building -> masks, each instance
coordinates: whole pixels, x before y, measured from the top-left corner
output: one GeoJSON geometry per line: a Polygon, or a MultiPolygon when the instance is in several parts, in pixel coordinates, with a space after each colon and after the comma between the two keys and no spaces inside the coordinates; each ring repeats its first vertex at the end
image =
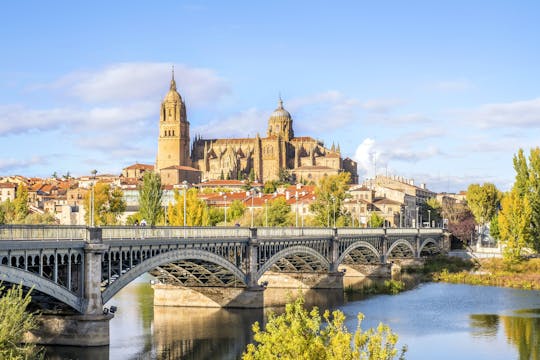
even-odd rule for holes
{"type": "Polygon", "coordinates": [[[190,143],[189,124],[186,113],[186,106],[177,90],[173,72],[169,90],[161,105],[158,142],[158,149],[155,168],[161,175],[163,184],[175,184],[185,180],[191,183],[199,183],[203,180],[251,178],[262,183],[272,180],[278,180],[285,170],[299,181],[316,183],[321,177],[345,171],[351,173],[351,183],[358,183],[357,163],[348,158],[342,159],[339,145],[326,148],[322,142],[311,137],[298,137],[294,134],[292,117],[284,107],[281,98],[276,109],[269,118],[266,137],[262,137],[258,134],[252,138],[214,139],[205,139],[198,137],[194,140],[190,151],[190,143]],[[196,176],[200,176],[199,181],[193,181],[196,176]]]}
{"type": "Polygon", "coordinates": [[[17,184],[9,182],[4,182],[6,183],[0,183],[0,202],[2,202],[8,200],[12,201],[15,199],[16,195],[17,184]]]}

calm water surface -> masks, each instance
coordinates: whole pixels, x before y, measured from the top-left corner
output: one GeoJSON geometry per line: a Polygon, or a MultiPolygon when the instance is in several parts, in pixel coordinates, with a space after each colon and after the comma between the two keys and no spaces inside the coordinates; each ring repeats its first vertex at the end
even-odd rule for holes
{"type": "MultiPolygon", "coordinates": [[[[390,325],[400,338],[400,343],[408,345],[407,359],[419,360],[428,359],[483,359],[496,360],[521,359],[540,360],[540,292],[476,286],[430,283],[395,296],[377,296],[364,300],[357,300],[344,303],[334,299],[320,306],[341,309],[348,317],[347,325],[352,332],[356,327],[356,313],[363,312],[366,316],[362,328],[374,327],[381,321],[390,325]]],[[[147,281],[132,284],[123,290],[106,305],[118,305],[118,312],[110,324],[111,338],[111,347],[85,350],[77,348],[48,348],[48,358],[55,359],[238,359],[247,343],[251,341],[251,324],[255,321],[263,321],[263,310],[238,310],[153,307],[151,289],[147,281]]],[[[314,297],[320,303],[321,295],[314,297]]]]}

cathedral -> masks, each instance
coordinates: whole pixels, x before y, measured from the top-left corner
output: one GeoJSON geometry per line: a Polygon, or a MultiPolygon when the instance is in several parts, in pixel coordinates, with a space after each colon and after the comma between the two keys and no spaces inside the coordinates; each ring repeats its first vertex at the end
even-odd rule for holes
{"type": "Polygon", "coordinates": [[[321,141],[306,136],[296,137],[294,133],[292,116],[283,106],[283,101],[279,99],[278,106],[269,117],[266,137],[257,136],[253,138],[205,139],[197,136],[191,144],[185,104],[177,90],[173,71],[170,88],[161,105],[159,126],[158,149],[155,169],[160,173],[164,184],[174,185],[186,180],[191,183],[215,179],[238,179],[251,178],[263,183],[272,180],[278,180],[284,173],[289,175],[299,182],[315,183],[324,176],[346,171],[350,173],[352,183],[358,183],[357,163],[349,158],[342,158],[339,146],[327,149],[321,141]]]}

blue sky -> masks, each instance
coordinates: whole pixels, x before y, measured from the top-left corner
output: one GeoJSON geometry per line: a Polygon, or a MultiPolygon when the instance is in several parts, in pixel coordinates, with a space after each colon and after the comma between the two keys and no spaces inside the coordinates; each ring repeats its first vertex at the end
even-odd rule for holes
{"type": "Polygon", "coordinates": [[[540,125],[540,3],[536,1],[276,1],[261,2],[187,1],[63,2],[21,1],[2,4],[0,24],[0,175],[50,176],[55,170],[58,174],[87,175],[94,168],[100,173],[120,173],[122,168],[135,162],[153,163],[156,155],[159,105],[168,88],[171,66],[175,64],[177,85],[187,105],[192,139],[197,133],[204,137],[252,136],[265,134],[267,119],[276,106],[279,93],[293,117],[295,134],[321,139],[328,145],[339,142],[343,154],[358,161],[360,179],[382,172],[416,179],[436,191],[460,191],[473,182],[493,182],[505,191],[513,183],[512,157],[520,147],[528,149],[539,145],[540,125]]]}

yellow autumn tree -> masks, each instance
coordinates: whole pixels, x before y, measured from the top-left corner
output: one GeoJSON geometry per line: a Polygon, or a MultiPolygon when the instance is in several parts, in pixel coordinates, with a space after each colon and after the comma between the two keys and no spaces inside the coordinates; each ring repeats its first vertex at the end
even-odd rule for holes
{"type": "Polygon", "coordinates": [[[398,357],[403,360],[406,347],[399,351],[396,347],[398,338],[387,325],[381,324],[375,329],[363,331],[360,326],[364,314],[358,314],[358,326],[354,334],[349,332],[345,325],[345,315],[340,311],[325,311],[321,317],[317,307],[308,312],[304,306],[304,299],[300,296],[296,301],[286,305],[285,313],[280,315],[271,314],[264,330],[261,330],[259,323],[254,323],[253,327],[255,343],[249,344],[243,355],[242,360],[271,360],[275,359],[292,360],[390,360],[398,357]]]}
{"type": "Polygon", "coordinates": [[[506,260],[512,262],[520,260],[522,249],[529,243],[531,234],[531,220],[532,208],[527,197],[523,197],[519,195],[518,191],[515,187],[507,195],[503,197],[501,204],[502,208],[498,216],[499,232],[499,236],[503,246],[503,255],[506,260]]]}
{"type": "MultiPolygon", "coordinates": [[[[197,197],[197,189],[193,188],[187,190],[185,205],[186,205],[186,226],[209,226],[209,213],[208,208],[205,202],[197,197]]],[[[169,224],[173,226],[184,226],[184,192],[174,191],[174,204],[169,204],[167,211],[167,216],[169,224]]]]}

